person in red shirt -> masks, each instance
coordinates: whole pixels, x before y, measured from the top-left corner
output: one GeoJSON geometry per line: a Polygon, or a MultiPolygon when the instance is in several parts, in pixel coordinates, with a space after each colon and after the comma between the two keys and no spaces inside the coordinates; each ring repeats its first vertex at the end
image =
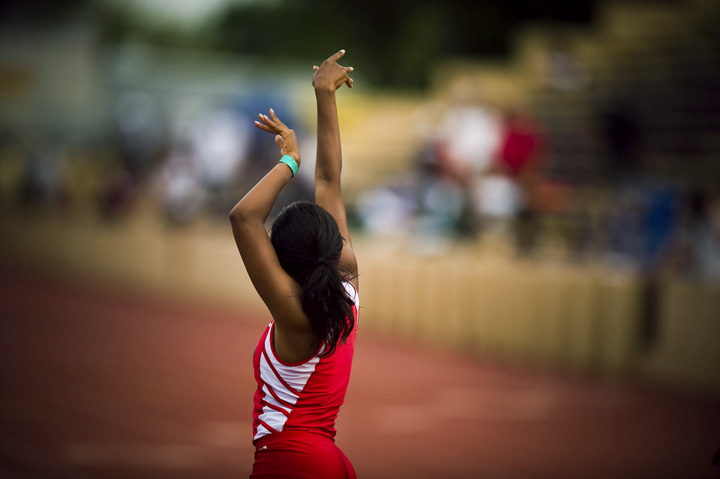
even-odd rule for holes
{"type": "Polygon", "coordinates": [[[342,49],[314,68],[313,82],[317,103],[317,155],[315,171],[315,203],[295,202],[285,207],[276,218],[268,236],[264,224],[280,192],[292,179],[302,162],[295,133],[280,120],[271,108],[269,116],[261,114],[255,126],[274,135],[282,159],[232,209],[230,216],[234,238],[251,281],[273,318],[261,337],[252,359],[257,386],[254,398],[253,423],[253,442],[256,448],[252,478],[356,478],[355,473],[349,460],[335,444],[335,420],[345,397],[352,362],[358,317],[358,268],[350,237],[341,189],[342,158],[335,92],[344,84],[352,88],[351,67],[343,67],[336,62],[346,53],[342,49]]]}

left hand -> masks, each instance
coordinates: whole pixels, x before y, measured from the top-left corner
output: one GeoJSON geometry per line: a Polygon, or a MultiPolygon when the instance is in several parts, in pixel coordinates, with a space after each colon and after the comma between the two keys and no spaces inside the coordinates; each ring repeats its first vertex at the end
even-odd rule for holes
{"type": "Polygon", "coordinates": [[[296,161],[299,167],[301,161],[297,139],[294,131],[286,126],[275,114],[272,108],[269,110],[270,116],[259,114],[260,121],[254,121],[255,126],[264,131],[275,134],[275,141],[280,149],[281,156],[288,155],[292,156],[296,161]]]}

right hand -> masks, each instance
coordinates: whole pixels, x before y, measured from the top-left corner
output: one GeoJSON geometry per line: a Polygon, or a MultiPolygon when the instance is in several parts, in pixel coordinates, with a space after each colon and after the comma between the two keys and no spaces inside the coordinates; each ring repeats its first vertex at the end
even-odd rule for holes
{"type": "Polygon", "coordinates": [[[313,66],[314,72],[312,80],[312,84],[316,90],[329,90],[334,92],[344,84],[351,88],[353,87],[353,80],[349,77],[348,73],[354,71],[353,67],[343,67],[336,62],[345,54],[345,50],[341,50],[331,56],[322,63],[320,67],[313,66]]]}
{"type": "Polygon", "coordinates": [[[301,160],[297,139],[294,131],[286,126],[275,114],[272,108],[269,110],[270,116],[259,114],[260,121],[254,121],[255,126],[264,131],[275,134],[275,141],[280,149],[281,156],[288,155],[292,156],[296,161],[299,167],[301,160]]]}

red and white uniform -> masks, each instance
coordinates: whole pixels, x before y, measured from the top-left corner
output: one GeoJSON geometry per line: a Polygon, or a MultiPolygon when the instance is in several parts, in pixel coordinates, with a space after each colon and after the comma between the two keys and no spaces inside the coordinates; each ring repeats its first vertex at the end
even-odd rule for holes
{"type": "Polygon", "coordinates": [[[314,356],[304,361],[296,363],[288,363],[278,357],[274,349],[274,321],[269,324],[260,340],[253,357],[254,371],[258,387],[254,396],[253,427],[253,443],[258,447],[275,435],[279,437],[281,432],[307,432],[319,434],[333,440],[336,433],[334,425],[340,406],[343,404],[350,376],[358,319],[359,298],[355,287],[347,281],[344,286],[354,303],[352,308],[355,327],[344,344],[340,344],[334,354],[328,357],[314,356]]]}

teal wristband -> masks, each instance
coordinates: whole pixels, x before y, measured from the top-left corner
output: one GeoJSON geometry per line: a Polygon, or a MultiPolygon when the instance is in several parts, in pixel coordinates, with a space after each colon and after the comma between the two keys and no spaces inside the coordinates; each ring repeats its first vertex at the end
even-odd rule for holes
{"type": "Polygon", "coordinates": [[[281,158],[279,162],[286,164],[291,170],[294,178],[298,170],[299,166],[295,159],[290,155],[285,154],[282,158],[281,158]]]}

